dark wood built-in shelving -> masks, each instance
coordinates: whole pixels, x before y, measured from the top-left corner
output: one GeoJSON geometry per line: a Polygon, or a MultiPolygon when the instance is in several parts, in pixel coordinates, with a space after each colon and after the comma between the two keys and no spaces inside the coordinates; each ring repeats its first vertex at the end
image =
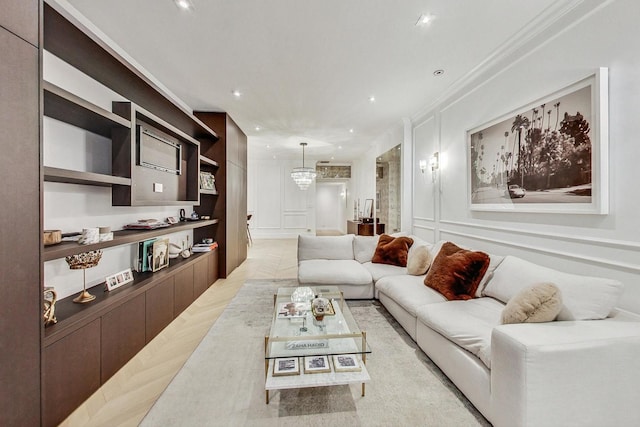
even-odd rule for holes
{"type": "Polygon", "coordinates": [[[120,185],[131,186],[131,179],[127,178],[89,172],[84,172],[46,166],[44,168],[44,181],[53,182],[75,184],[98,186],[110,187],[113,185],[120,185]]]}
{"type": "Polygon", "coordinates": [[[44,96],[44,115],[81,128],[111,139],[112,128],[131,128],[131,122],[115,114],[77,96],[49,82],[43,82],[44,96]]]}
{"type": "Polygon", "coordinates": [[[200,163],[206,165],[214,167],[219,167],[219,163],[214,160],[208,158],[204,156],[200,155],[200,163]]]}
{"type": "Polygon", "coordinates": [[[45,247],[43,251],[43,261],[49,261],[85,252],[132,243],[164,235],[213,225],[218,223],[217,218],[212,220],[190,221],[152,230],[122,230],[114,232],[114,236],[113,240],[86,245],[81,245],[76,242],[63,242],[56,245],[45,247]]]}
{"type": "Polygon", "coordinates": [[[59,322],[45,328],[45,346],[49,345],[79,326],[86,324],[94,318],[104,313],[108,308],[114,304],[131,299],[146,291],[152,283],[156,283],[190,265],[201,257],[210,253],[206,252],[193,255],[186,259],[179,258],[171,259],[169,267],[154,273],[150,272],[141,273],[133,272],[134,281],[112,291],[106,291],[105,283],[101,283],[90,288],[87,290],[97,298],[90,303],[79,304],[72,301],[76,294],[60,300],[56,304],[56,316],[59,322]]]}

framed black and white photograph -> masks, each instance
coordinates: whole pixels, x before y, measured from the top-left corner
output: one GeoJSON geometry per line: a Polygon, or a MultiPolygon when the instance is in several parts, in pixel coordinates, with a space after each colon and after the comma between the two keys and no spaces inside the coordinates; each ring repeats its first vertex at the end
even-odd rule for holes
{"type": "Polygon", "coordinates": [[[356,372],[361,371],[361,367],[360,362],[357,356],[353,354],[349,354],[345,355],[333,355],[333,364],[335,372],[356,372]]]}
{"type": "Polygon", "coordinates": [[[468,131],[467,136],[468,178],[470,210],[495,211],[603,214],[608,214],[608,71],[602,67],[598,72],[578,82],[505,115],[468,131]]]}
{"type": "Polygon", "coordinates": [[[331,366],[330,368],[329,360],[327,356],[309,356],[304,358],[304,373],[326,373],[331,372],[331,366]]]}
{"type": "Polygon", "coordinates": [[[152,271],[155,272],[169,265],[169,239],[159,239],[153,242],[152,261],[152,271]]]}
{"type": "Polygon", "coordinates": [[[273,375],[276,376],[295,375],[299,375],[300,373],[299,361],[298,357],[291,357],[289,358],[278,358],[274,360],[273,369],[273,375]]]}
{"type": "Polygon", "coordinates": [[[128,269],[106,277],[105,281],[106,285],[108,291],[111,291],[133,281],[133,275],[131,269],[128,269]]]}

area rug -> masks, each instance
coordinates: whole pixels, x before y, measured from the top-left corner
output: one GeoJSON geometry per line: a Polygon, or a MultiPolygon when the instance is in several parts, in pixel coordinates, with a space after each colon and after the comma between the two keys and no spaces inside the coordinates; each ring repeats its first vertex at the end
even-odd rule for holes
{"type": "Polygon", "coordinates": [[[360,328],[367,331],[367,336],[372,352],[367,358],[367,367],[372,381],[366,385],[366,395],[362,398],[360,385],[351,385],[272,391],[270,404],[265,403],[264,378],[264,336],[268,334],[273,307],[273,295],[278,287],[296,285],[295,280],[251,280],[245,283],[155,404],[142,422],[142,426],[303,426],[341,425],[346,426],[486,426],[490,425],[462,394],[418,347],[378,301],[348,301],[349,307],[360,328]]]}

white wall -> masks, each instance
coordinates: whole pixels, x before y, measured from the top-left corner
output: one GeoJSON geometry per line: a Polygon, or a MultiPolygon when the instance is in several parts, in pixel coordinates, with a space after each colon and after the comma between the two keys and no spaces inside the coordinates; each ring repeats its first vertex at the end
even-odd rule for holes
{"type": "MultiPolygon", "coordinates": [[[[59,229],[65,232],[74,232],[90,227],[109,226],[113,230],[121,230],[124,225],[145,218],[163,219],[169,216],[177,216],[181,207],[190,213],[194,206],[154,207],[115,207],[111,205],[111,188],[44,182],[43,207],[44,229],[59,229]]],[[[111,174],[111,140],[50,118],[44,117],[43,122],[43,164],[48,166],[107,174],[111,174]]],[[[43,56],[43,73],[44,79],[107,110],[111,111],[111,102],[125,99],[49,53],[45,52],[43,56]]],[[[99,265],[86,271],[87,287],[104,282],[106,276],[135,266],[137,245],[133,244],[105,249],[99,265]]],[[[59,299],[81,291],[83,282],[81,271],[69,269],[64,259],[44,262],[44,286],[54,286],[59,299]]],[[[179,244],[188,237],[192,243],[193,232],[182,232],[166,236],[173,242],[179,244]]]]}
{"type": "Polygon", "coordinates": [[[336,230],[346,234],[346,222],[347,218],[346,213],[346,182],[326,182],[318,181],[316,184],[316,230],[336,230]]]}
{"type": "Polygon", "coordinates": [[[640,2],[633,0],[619,0],[607,2],[590,12],[583,19],[565,27],[549,41],[541,38],[554,36],[554,31],[539,36],[515,56],[506,57],[472,83],[467,90],[448,99],[414,121],[413,200],[413,232],[429,240],[447,239],[498,254],[513,254],[562,270],[591,275],[616,277],[626,285],[621,307],[640,312],[640,229],[638,225],[640,168],[637,160],[640,156],[636,125],[640,112],[640,80],[637,73],[640,68],[640,30],[636,22],[640,13],[640,2]],[[466,131],[554,92],[596,71],[600,67],[609,67],[609,137],[610,145],[609,176],[610,212],[606,215],[482,212],[471,211],[468,206],[467,185],[466,131]],[[442,166],[437,180],[433,184],[429,170],[423,175],[418,168],[418,159],[428,159],[435,150],[441,153],[442,166]]]}
{"type": "Polygon", "coordinates": [[[316,195],[315,182],[305,191],[300,190],[289,175],[293,167],[299,166],[299,161],[282,159],[257,160],[249,156],[247,171],[248,194],[247,195],[248,213],[253,215],[250,225],[251,233],[253,238],[293,238],[301,234],[315,234],[316,221],[315,216],[315,201],[316,195]]]}

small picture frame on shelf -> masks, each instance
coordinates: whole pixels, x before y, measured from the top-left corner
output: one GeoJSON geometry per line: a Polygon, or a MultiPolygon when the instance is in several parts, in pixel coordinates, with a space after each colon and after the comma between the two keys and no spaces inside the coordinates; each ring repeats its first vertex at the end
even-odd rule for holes
{"type": "Polygon", "coordinates": [[[333,364],[335,372],[357,372],[362,370],[359,359],[356,355],[352,354],[348,354],[344,355],[333,355],[333,364]]]}
{"type": "Polygon", "coordinates": [[[309,356],[304,358],[304,373],[328,373],[332,371],[330,366],[328,357],[323,355],[324,356],[309,356]]]}
{"type": "Polygon", "coordinates": [[[201,171],[200,174],[200,189],[215,191],[216,190],[215,183],[215,177],[209,172],[205,172],[201,171]]]}
{"type": "Polygon", "coordinates": [[[153,244],[152,259],[152,271],[155,272],[169,265],[169,239],[157,239],[153,244]]]}
{"type": "Polygon", "coordinates": [[[273,376],[299,375],[300,373],[299,361],[298,357],[289,357],[287,358],[278,358],[274,360],[273,369],[273,376]]]}
{"type": "Polygon", "coordinates": [[[130,268],[117,273],[106,277],[106,286],[108,291],[111,291],[133,281],[133,276],[132,271],[130,268]]]}

